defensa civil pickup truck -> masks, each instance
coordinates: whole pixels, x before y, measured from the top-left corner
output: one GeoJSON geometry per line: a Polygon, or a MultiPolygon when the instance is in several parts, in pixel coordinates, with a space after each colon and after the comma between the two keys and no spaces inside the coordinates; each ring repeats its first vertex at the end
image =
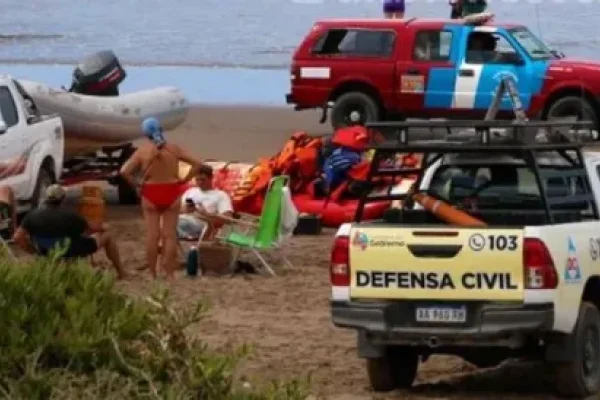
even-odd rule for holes
{"type": "MultiPolygon", "coordinates": [[[[569,59],[548,47],[525,26],[509,24],[496,24],[483,19],[475,19],[478,23],[462,20],[436,20],[417,18],[401,19],[329,19],[316,22],[295,52],[291,64],[291,90],[285,100],[297,110],[324,109],[321,122],[325,122],[329,108],[331,123],[335,129],[349,124],[351,115],[359,115],[362,122],[413,118],[481,119],[492,102],[494,92],[503,76],[509,75],[516,81],[522,102],[529,118],[548,119],[552,117],[578,116],[596,123],[600,122],[600,63],[569,59]]],[[[500,111],[511,111],[510,101],[506,98],[500,111]]],[[[511,113],[500,113],[499,118],[512,118],[511,113]]]]}
{"type": "Polygon", "coordinates": [[[583,149],[596,135],[589,122],[417,121],[397,123],[382,122],[369,125],[390,140],[374,146],[374,155],[368,181],[417,174],[412,190],[403,194],[363,194],[354,223],[343,224],[336,233],[331,255],[331,313],[335,326],[357,330],[359,356],[365,358],[371,386],[377,392],[412,386],[420,362],[437,353],[455,354],[481,367],[493,366],[508,358],[532,358],[544,360],[556,374],[557,390],[561,395],[579,397],[597,393],[600,389],[600,172],[600,152],[583,149]],[[381,221],[360,221],[364,203],[383,199],[402,200],[401,208],[390,209],[381,221]],[[422,153],[422,165],[414,170],[392,166],[396,153],[422,153]],[[442,139],[422,139],[423,130],[444,133],[442,139]]]}
{"type": "Polygon", "coordinates": [[[64,137],[62,120],[57,116],[44,116],[40,114],[34,102],[18,82],[8,75],[0,75],[0,185],[10,186],[13,190],[18,201],[18,211],[26,211],[38,205],[41,201],[47,186],[57,181],[61,174],[64,154],[64,137]]]}

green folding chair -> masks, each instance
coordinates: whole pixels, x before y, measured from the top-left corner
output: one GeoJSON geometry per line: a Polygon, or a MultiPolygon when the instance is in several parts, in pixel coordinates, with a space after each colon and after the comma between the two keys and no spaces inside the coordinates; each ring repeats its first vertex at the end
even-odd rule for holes
{"type": "Polygon", "coordinates": [[[222,242],[236,248],[231,260],[230,268],[233,272],[241,252],[245,250],[251,251],[259,260],[266,271],[271,275],[276,275],[273,269],[266,260],[261,253],[270,252],[277,252],[283,262],[287,267],[292,268],[293,266],[283,253],[279,243],[280,229],[280,223],[282,214],[283,196],[283,190],[287,185],[289,181],[289,176],[278,176],[271,179],[265,197],[261,213],[257,223],[244,220],[238,220],[232,221],[234,225],[247,228],[244,232],[239,232],[233,231],[220,238],[222,242]]]}

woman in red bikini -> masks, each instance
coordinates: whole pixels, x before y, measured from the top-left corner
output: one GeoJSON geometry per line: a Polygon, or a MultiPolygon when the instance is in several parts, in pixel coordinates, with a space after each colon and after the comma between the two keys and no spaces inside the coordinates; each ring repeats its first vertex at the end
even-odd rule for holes
{"type": "Polygon", "coordinates": [[[168,279],[172,279],[177,261],[177,242],[176,229],[179,213],[181,196],[200,165],[200,161],[191,156],[180,147],[165,141],[160,123],[156,118],[151,117],[144,120],[141,127],[144,134],[148,140],[139,146],[133,155],[122,167],[120,172],[122,177],[133,187],[137,186],[133,175],[142,170],[142,181],[140,185],[141,202],[147,230],[147,263],[153,278],[157,278],[157,262],[159,250],[159,242],[162,238],[162,252],[161,263],[168,279]],[[180,160],[191,165],[190,171],[182,181],[179,177],[179,164],[180,160]]]}

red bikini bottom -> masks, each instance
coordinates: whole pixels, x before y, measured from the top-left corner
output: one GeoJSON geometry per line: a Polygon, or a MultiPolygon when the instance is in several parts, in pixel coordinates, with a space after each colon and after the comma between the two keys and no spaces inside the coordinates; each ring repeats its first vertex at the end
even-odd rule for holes
{"type": "Polygon", "coordinates": [[[162,212],[170,208],[175,201],[184,193],[187,188],[186,183],[176,182],[161,183],[147,182],[141,186],[141,195],[154,205],[156,209],[162,212]]]}

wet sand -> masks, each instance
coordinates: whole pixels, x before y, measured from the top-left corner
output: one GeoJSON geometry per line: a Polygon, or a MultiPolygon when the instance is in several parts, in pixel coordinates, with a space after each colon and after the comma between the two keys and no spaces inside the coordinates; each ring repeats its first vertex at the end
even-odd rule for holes
{"type": "MultiPolygon", "coordinates": [[[[329,230],[316,237],[296,237],[285,246],[286,254],[295,267],[273,278],[255,276],[186,278],[182,271],[171,285],[177,304],[187,305],[204,298],[212,305],[207,320],[197,326],[193,332],[214,346],[246,343],[253,346],[252,355],[242,364],[241,375],[262,381],[273,379],[288,379],[311,375],[314,393],[337,399],[483,399],[551,399],[545,371],[537,366],[525,365],[510,365],[487,370],[479,370],[455,357],[437,355],[421,365],[416,387],[410,392],[397,392],[383,396],[370,393],[363,361],[357,358],[354,332],[336,328],[331,324],[328,305],[329,287],[328,258],[333,232],[329,230]]],[[[319,113],[313,112],[295,112],[285,109],[250,107],[197,107],[191,113],[185,125],[170,135],[171,139],[204,158],[254,162],[258,157],[274,155],[293,131],[302,130],[315,134],[328,134],[330,126],[318,124],[319,113]]],[[[120,206],[114,203],[114,193],[109,192],[108,218],[119,240],[126,268],[135,276],[132,280],[122,283],[127,289],[138,293],[147,291],[152,285],[145,273],[134,270],[144,264],[144,233],[138,207],[120,206]]],[[[104,257],[99,256],[97,262],[106,264],[104,257]]]]}

